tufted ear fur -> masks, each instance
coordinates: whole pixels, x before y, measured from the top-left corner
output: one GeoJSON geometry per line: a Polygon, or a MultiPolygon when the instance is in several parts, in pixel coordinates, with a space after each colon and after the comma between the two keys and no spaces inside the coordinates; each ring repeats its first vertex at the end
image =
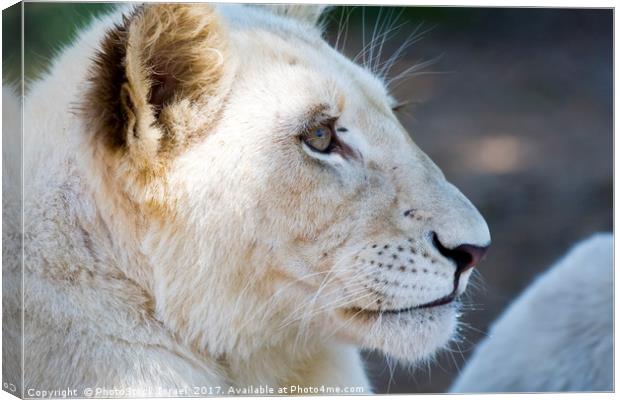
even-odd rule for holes
{"type": "Polygon", "coordinates": [[[292,4],[276,4],[266,6],[276,14],[293,18],[300,20],[300,21],[309,23],[313,25],[317,25],[321,16],[326,9],[328,5],[292,4]]]}
{"type": "Polygon", "coordinates": [[[222,98],[222,80],[226,55],[224,36],[214,9],[208,5],[166,4],[156,4],[137,8],[129,15],[124,16],[123,21],[108,32],[101,44],[101,48],[94,61],[90,77],[90,84],[83,107],[87,123],[96,140],[101,139],[107,149],[127,154],[134,163],[146,168],[155,160],[160,160],[162,154],[179,147],[199,131],[197,124],[205,124],[213,119],[222,98]],[[190,113],[200,108],[200,118],[194,118],[190,113]]]}

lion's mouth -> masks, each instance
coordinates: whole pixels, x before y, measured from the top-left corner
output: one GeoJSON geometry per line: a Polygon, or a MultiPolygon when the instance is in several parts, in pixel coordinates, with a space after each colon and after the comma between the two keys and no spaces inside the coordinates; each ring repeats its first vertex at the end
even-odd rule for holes
{"type": "Polygon", "coordinates": [[[385,315],[383,314],[391,315],[407,313],[417,310],[438,307],[446,305],[451,303],[456,300],[456,296],[453,292],[451,294],[438,299],[431,302],[420,305],[405,308],[395,309],[377,309],[379,310],[366,309],[355,307],[349,309],[356,313],[363,313],[369,315],[385,315]]]}

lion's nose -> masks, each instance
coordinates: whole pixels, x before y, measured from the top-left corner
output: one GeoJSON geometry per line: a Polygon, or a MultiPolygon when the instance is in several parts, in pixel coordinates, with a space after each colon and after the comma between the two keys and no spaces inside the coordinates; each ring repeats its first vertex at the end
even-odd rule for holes
{"type": "Polygon", "coordinates": [[[477,265],[483,258],[486,254],[491,244],[484,246],[480,246],[469,244],[462,244],[451,249],[444,246],[440,241],[436,233],[433,231],[433,244],[443,256],[455,262],[457,268],[456,272],[460,274],[477,265]]]}

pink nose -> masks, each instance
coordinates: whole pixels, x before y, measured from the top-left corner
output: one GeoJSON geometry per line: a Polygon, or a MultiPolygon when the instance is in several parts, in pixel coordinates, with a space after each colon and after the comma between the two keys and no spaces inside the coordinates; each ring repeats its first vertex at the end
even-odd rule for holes
{"type": "Polygon", "coordinates": [[[455,262],[457,268],[456,272],[460,274],[477,265],[485,256],[491,244],[484,246],[479,246],[468,244],[463,244],[451,249],[446,248],[439,240],[436,233],[433,232],[433,243],[440,253],[445,257],[455,262]]]}
{"type": "Polygon", "coordinates": [[[487,253],[489,246],[479,246],[464,244],[457,247],[451,251],[453,254],[453,258],[457,265],[457,269],[459,272],[463,272],[479,264],[479,263],[487,253]]]}

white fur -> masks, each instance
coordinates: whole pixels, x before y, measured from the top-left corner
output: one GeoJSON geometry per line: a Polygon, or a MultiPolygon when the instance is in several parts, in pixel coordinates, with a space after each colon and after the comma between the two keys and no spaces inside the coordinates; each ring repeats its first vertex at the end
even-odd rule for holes
{"type": "Polygon", "coordinates": [[[613,236],[609,234],[598,234],[576,245],[571,251],[540,277],[515,301],[493,325],[487,338],[478,347],[450,391],[461,393],[490,392],[522,392],[613,391],[613,236]]]}
{"type": "MultiPolygon", "coordinates": [[[[381,81],[325,44],[315,24],[318,11],[259,8],[228,5],[218,7],[229,50],[222,53],[230,85],[216,123],[204,128],[199,139],[175,156],[162,178],[145,190],[138,181],[123,181],[129,162],[103,167],[91,144],[97,138],[74,107],[83,100],[88,67],[107,29],[122,19],[120,11],[98,20],[54,61],[49,74],[31,85],[24,102],[25,182],[25,388],[130,386],[134,389],[182,388],[206,385],[227,388],[252,384],[361,386],[371,391],[356,347],[376,348],[409,363],[431,356],[452,337],[456,323],[456,303],[394,315],[375,313],[365,318],[351,307],[372,311],[417,306],[447,295],[453,288],[455,266],[432,246],[429,232],[436,231],[446,248],[463,244],[488,245],[489,229],[479,213],[415,144],[390,109],[390,99],[381,81]],[[299,143],[298,116],[320,103],[350,132],[341,136],[358,155],[349,159],[314,161],[299,143]],[[172,211],[163,217],[145,212],[145,204],[162,203],[172,211]],[[372,247],[390,243],[390,252],[372,247]],[[400,261],[387,269],[397,251],[400,261]],[[416,210],[407,218],[402,215],[407,208],[416,210]]],[[[190,122],[200,121],[208,111],[187,108],[190,122]]],[[[459,294],[466,288],[469,272],[460,276],[459,294]]],[[[9,281],[17,287],[20,277],[15,270],[9,281]]],[[[130,137],[139,147],[141,136],[130,137]]]]}

